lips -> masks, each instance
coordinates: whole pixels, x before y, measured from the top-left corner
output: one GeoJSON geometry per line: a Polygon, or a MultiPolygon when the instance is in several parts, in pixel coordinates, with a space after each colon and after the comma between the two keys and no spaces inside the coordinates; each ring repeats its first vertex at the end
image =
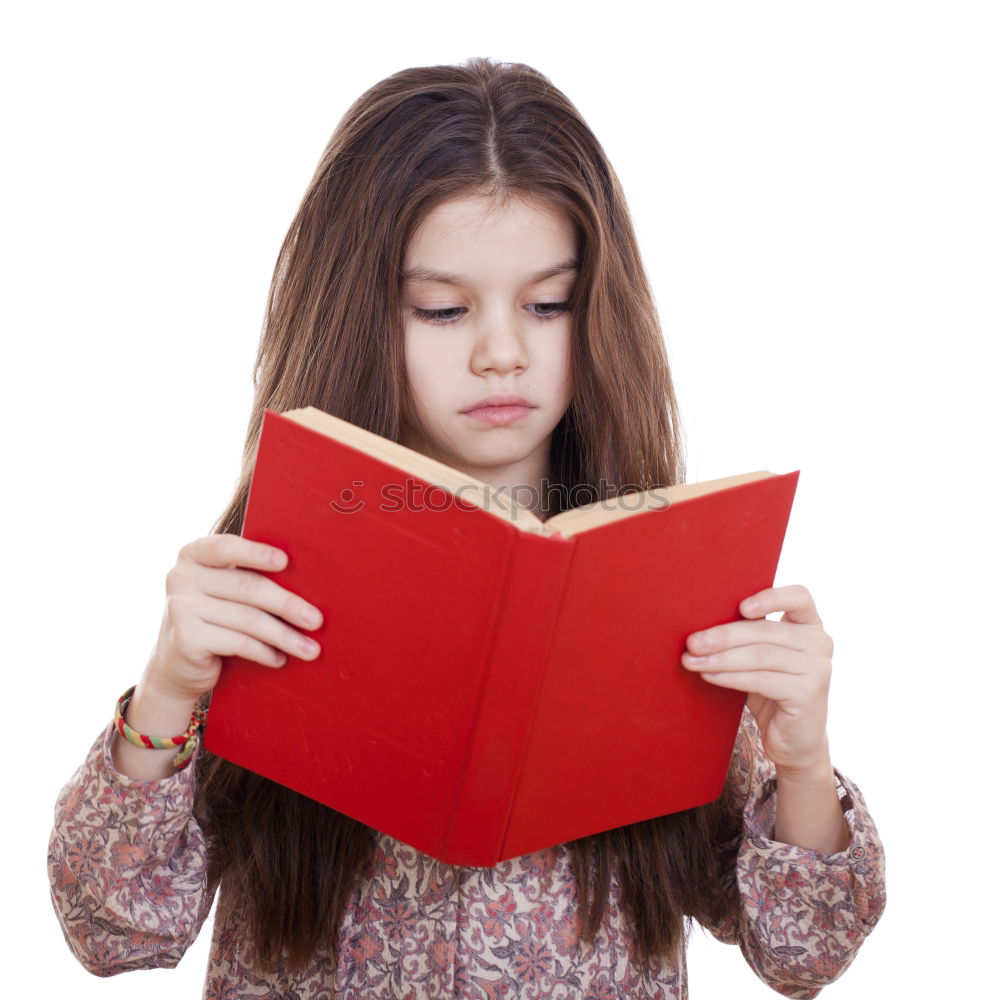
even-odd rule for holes
{"type": "Polygon", "coordinates": [[[532,409],[531,407],[513,404],[498,406],[484,406],[465,411],[463,415],[475,420],[492,425],[507,425],[521,420],[529,415],[532,409]]]}
{"type": "Polygon", "coordinates": [[[490,407],[516,406],[532,408],[532,404],[528,403],[522,396],[514,394],[495,394],[483,398],[461,412],[465,413],[490,407]]]}

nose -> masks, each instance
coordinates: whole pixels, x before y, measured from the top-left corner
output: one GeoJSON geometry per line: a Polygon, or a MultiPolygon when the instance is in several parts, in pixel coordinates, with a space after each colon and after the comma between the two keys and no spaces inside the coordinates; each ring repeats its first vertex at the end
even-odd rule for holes
{"type": "Polygon", "coordinates": [[[523,333],[519,328],[517,318],[504,311],[498,310],[483,316],[481,327],[477,332],[471,362],[472,369],[478,374],[488,371],[494,371],[501,375],[525,369],[528,364],[527,348],[523,333]]]}

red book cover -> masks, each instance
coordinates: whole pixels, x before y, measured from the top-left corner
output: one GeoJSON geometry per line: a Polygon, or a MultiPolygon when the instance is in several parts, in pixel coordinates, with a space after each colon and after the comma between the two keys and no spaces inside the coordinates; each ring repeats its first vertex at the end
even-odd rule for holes
{"type": "Polygon", "coordinates": [[[266,575],[321,609],[325,623],[312,633],[323,651],[311,662],[290,656],[282,669],[227,656],[212,701],[204,739],[208,750],[355,818],[447,863],[484,866],[604,830],[713,801],[722,790],[746,694],[714,686],[680,666],[680,656],[690,632],[739,618],[738,601],[772,584],[799,473],[752,475],[702,495],[683,497],[689,486],[660,491],[671,503],[594,524],[565,513],[542,524],[523,511],[511,516],[472,501],[481,494],[454,486],[464,478],[454,470],[309,407],[286,415],[266,410],[242,534],[288,552],[286,569],[266,575]],[[294,416],[316,414],[308,426],[294,416]]]}

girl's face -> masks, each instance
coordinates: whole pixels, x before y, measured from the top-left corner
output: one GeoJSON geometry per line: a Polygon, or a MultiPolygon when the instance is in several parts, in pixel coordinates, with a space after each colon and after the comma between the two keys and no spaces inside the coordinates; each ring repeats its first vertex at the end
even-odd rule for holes
{"type": "Polygon", "coordinates": [[[418,438],[413,430],[404,433],[402,443],[492,485],[535,484],[548,473],[551,434],[567,409],[571,396],[570,346],[571,318],[565,306],[577,273],[577,244],[570,222],[540,199],[518,199],[501,209],[485,197],[469,195],[438,204],[414,234],[406,250],[403,289],[406,370],[411,394],[430,439],[418,438]],[[493,395],[522,397],[524,408],[510,406],[478,416],[469,412],[493,395]]]}

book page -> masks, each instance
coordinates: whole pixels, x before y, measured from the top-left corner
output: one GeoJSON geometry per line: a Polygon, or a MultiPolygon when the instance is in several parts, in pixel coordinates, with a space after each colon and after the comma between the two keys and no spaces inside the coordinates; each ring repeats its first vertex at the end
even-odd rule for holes
{"type": "Polygon", "coordinates": [[[559,531],[565,537],[637,514],[666,507],[748,482],[773,476],[771,472],[763,470],[699,483],[681,484],[670,487],[657,487],[643,493],[634,492],[583,506],[555,515],[543,524],[547,534],[559,531]]]}
{"type": "Polygon", "coordinates": [[[527,509],[515,508],[510,495],[428,456],[336,417],[314,406],[283,411],[281,415],[361,451],[434,485],[440,486],[455,494],[461,499],[480,507],[504,520],[508,520],[524,530],[537,531],[544,528],[543,522],[527,509]]]}
{"type": "Polygon", "coordinates": [[[340,441],[430,483],[441,487],[526,531],[551,537],[559,533],[564,539],[584,531],[648,511],[660,509],[710,493],[773,475],[770,471],[758,471],[704,482],[663,487],[611,497],[556,514],[544,522],[529,510],[515,505],[510,495],[438,461],[312,406],[285,411],[281,414],[326,436],[340,441]]]}

